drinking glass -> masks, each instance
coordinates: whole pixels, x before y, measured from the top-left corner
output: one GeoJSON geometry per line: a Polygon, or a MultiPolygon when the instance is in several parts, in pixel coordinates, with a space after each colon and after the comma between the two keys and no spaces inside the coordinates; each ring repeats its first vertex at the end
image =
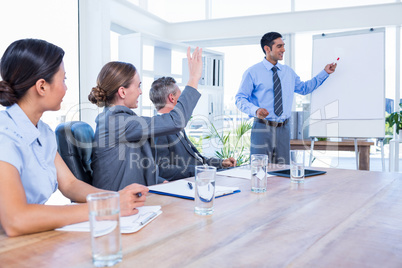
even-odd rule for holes
{"type": "Polygon", "coordinates": [[[304,173],[305,165],[305,151],[303,150],[290,150],[290,172],[291,182],[296,183],[303,183],[304,181],[305,175],[304,177],[305,171],[304,173]]]}
{"type": "Polygon", "coordinates": [[[122,250],[120,226],[120,204],[119,193],[115,192],[99,192],[101,193],[88,194],[87,199],[89,210],[89,215],[90,223],[93,264],[97,267],[112,266],[117,263],[122,261],[122,250]]]}
{"type": "Polygon", "coordinates": [[[215,187],[215,183],[216,167],[208,166],[196,166],[195,171],[195,213],[199,215],[209,215],[213,213],[214,209],[215,187]]]}
{"type": "Polygon", "coordinates": [[[266,192],[267,188],[267,174],[268,156],[263,154],[255,154],[251,155],[251,190],[252,192],[259,193],[266,192]]]}

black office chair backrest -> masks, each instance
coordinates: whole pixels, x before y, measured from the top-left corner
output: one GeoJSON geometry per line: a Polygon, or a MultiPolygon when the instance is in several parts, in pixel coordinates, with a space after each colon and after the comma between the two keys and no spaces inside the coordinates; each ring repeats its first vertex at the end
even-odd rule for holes
{"type": "Polygon", "coordinates": [[[84,122],[78,121],[72,121],[59,124],[55,130],[58,147],[58,151],[64,161],[75,176],[77,178],[87,183],[92,184],[92,177],[91,160],[92,148],[94,140],[94,132],[91,126],[84,122]]]}

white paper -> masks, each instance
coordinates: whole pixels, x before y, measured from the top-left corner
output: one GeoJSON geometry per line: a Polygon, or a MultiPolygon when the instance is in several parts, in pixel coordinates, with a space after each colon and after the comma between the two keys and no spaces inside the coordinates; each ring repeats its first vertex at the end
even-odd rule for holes
{"type": "MultiPolygon", "coordinates": [[[[238,167],[237,168],[233,168],[222,171],[217,172],[216,174],[218,175],[232,177],[241,178],[251,180],[251,172],[250,168],[238,167]]],[[[261,177],[261,173],[260,173],[256,175],[259,176],[257,177],[261,179],[264,177],[261,177]]],[[[271,177],[273,175],[267,174],[267,177],[271,177]]],[[[262,170],[261,172],[263,172],[262,170]]]]}
{"type": "Polygon", "coordinates": [[[256,177],[260,180],[264,179],[264,177],[265,173],[263,169],[260,169],[258,173],[257,172],[256,177]]]}
{"type": "Polygon", "coordinates": [[[247,179],[251,180],[251,173],[250,169],[242,168],[231,168],[233,169],[229,169],[222,171],[217,172],[216,174],[219,175],[233,177],[247,179]]]}
{"type": "MultiPolygon", "coordinates": [[[[162,213],[161,206],[143,206],[143,207],[136,208],[140,211],[135,215],[120,217],[120,227],[121,233],[131,233],[136,232],[153,220],[162,213]]],[[[68,225],[61,228],[55,229],[58,231],[69,231],[90,232],[90,225],[89,221],[68,225]]],[[[101,226],[98,230],[96,236],[105,235],[116,227],[115,222],[105,221],[101,223],[101,226]]]]}

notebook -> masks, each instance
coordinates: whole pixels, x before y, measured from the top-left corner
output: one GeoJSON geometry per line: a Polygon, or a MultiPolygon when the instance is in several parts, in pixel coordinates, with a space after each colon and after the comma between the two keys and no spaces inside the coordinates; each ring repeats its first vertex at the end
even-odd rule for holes
{"type": "MultiPolygon", "coordinates": [[[[149,186],[149,192],[157,194],[172,196],[187,199],[194,200],[195,194],[195,183],[187,180],[179,180],[171,182],[159,184],[157,185],[149,186]]],[[[240,192],[239,187],[234,187],[220,186],[216,185],[215,190],[215,199],[224,196],[229,195],[240,192]]]]}
{"type": "MultiPolygon", "coordinates": [[[[121,233],[131,233],[136,232],[152,221],[162,213],[161,206],[143,206],[143,207],[136,208],[140,211],[135,215],[120,217],[120,229],[121,233]]],[[[61,228],[55,229],[58,231],[71,231],[86,232],[90,232],[90,225],[89,221],[68,225],[61,228]]],[[[111,221],[106,221],[102,222],[103,226],[99,229],[100,231],[95,236],[101,236],[106,234],[114,230],[116,226],[116,223],[111,221]]]]}

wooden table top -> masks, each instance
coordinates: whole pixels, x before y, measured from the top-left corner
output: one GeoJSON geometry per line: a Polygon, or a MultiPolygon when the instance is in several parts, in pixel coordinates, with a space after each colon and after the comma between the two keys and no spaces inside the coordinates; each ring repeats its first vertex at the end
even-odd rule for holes
{"type": "MultiPolygon", "coordinates": [[[[268,192],[260,194],[250,193],[250,180],[217,176],[217,185],[239,186],[242,192],[216,199],[214,215],[209,216],[200,216],[193,214],[194,202],[173,197],[150,194],[145,205],[161,205],[163,213],[137,233],[122,235],[123,249],[123,262],[114,267],[373,267],[402,267],[402,174],[349,170],[316,168],[322,170],[326,170],[327,174],[308,178],[300,185],[290,183],[289,178],[269,177],[268,192]]],[[[0,227],[0,267],[92,267],[90,237],[89,233],[51,231],[14,238],[8,238],[0,227]]]]}

